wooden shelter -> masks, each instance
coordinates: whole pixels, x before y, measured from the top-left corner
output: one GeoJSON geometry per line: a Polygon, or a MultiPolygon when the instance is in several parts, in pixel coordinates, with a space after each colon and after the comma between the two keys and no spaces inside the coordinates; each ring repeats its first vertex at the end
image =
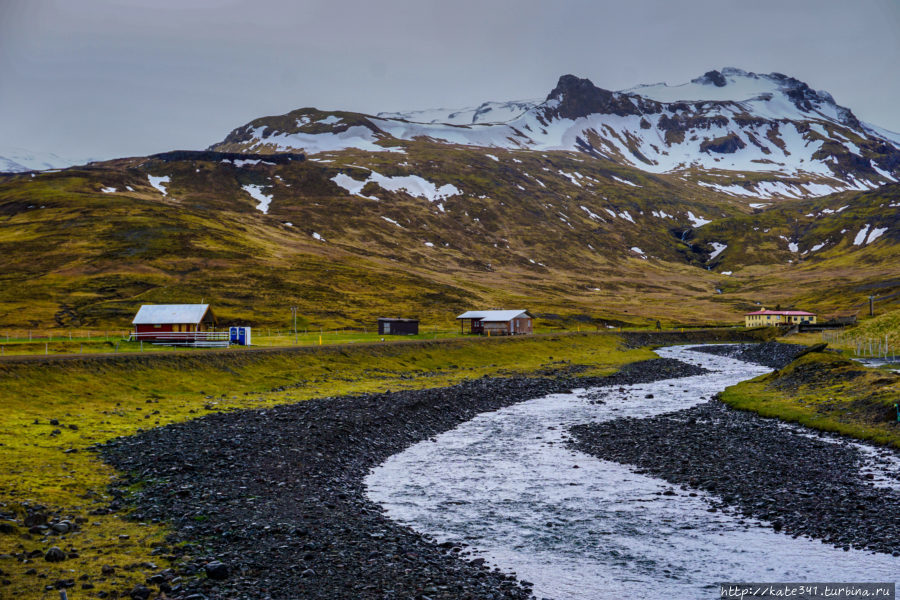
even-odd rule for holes
{"type": "Polygon", "coordinates": [[[533,333],[533,316],[527,310],[519,309],[508,310],[467,311],[456,317],[460,321],[461,333],[465,333],[465,325],[468,320],[469,329],[468,333],[486,335],[524,335],[533,333]]]}
{"type": "Polygon", "coordinates": [[[378,318],[378,335],[417,335],[419,332],[419,320],[410,318],[378,318]]]}

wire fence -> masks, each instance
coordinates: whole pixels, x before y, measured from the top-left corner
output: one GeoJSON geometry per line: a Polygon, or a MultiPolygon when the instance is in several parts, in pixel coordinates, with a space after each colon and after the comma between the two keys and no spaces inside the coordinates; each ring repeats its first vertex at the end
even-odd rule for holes
{"type": "Polygon", "coordinates": [[[77,329],[55,330],[23,329],[9,329],[0,331],[0,342],[8,343],[41,342],[86,341],[112,341],[127,338],[131,331],[118,329],[100,330],[77,329]]]}
{"type": "Polygon", "coordinates": [[[882,336],[862,335],[854,332],[838,331],[822,331],[822,340],[836,347],[851,350],[854,356],[861,358],[867,358],[880,359],[891,362],[897,362],[898,339],[896,334],[886,334],[882,336]]]}

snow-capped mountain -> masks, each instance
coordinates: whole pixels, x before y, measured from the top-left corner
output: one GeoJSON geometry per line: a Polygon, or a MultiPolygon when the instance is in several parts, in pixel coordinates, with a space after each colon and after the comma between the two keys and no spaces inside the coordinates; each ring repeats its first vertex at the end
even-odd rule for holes
{"type": "Polygon", "coordinates": [[[37,171],[53,169],[60,169],[79,164],[86,164],[89,160],[75,160],[64,158],[52,153],[39,153],[20,148],[10,148],[5,150],[0,150],[0,172],[18,172],[37,171]]]}
{"type": "Polygon", "coordinates": [[[829,93],[814,90],[799,80],[776,73],[764,75],[729,68],[709,72],[685,85],[670,86],[663,84],[645,85],[617,92],[596,87],[591,81],[565,74],[544,101],[490,102],[476,108],[385,113],[374,116],[345,112],[325,112],[306,107],[278,117],[263,117],[231,132],[225,140],[209,149],[248,152],[304,152],[310,155],[352,148],[368,151],[401,151],[412,142],[420,141],[476,147],[547,151],[568,150],[653,172],[675,174],[727,194],[754,197],[811,197],[848,189],[870,189],[900,179],[900,135],[860,122],[848,108],[837,105],[829,93]]]}
{"type": "Polygon", "coordinates": [[[541,103],[541,99],[503,102],[485,102],[478,106],[460,109],[431,109],[401,112],[380,112],[376,116],[383,119],[394,119],[433,124],[438,123],[454,125],[469,125],[481,123],[502,123],[510,121],[522,115],[541,103]]]}

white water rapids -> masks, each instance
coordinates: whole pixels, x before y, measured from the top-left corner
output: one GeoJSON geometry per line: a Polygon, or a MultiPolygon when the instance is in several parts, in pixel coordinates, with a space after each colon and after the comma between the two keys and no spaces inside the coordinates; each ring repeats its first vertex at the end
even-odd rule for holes
{"type": "Polygon", "coordinates": [[[674,347],[658,350],[658,355],[704,366],[710,374],[628,386],[581,390],[539,398],[480,415],[450,431],[410,447],[372,470],[366,480],[369,498],[383,507],[390,518],[443,541],[463,541],[472,555],[534,584],[535,597],[562,600],[618,598],[685,598],[714,597],[720,582],[894,581],[900,570],[900,558],[854,550],[845,552],[815,540],[790,537],[754,520],[720,512],[711,512],[705,493],[685,491],[616,463],[603,461],[565,447],[566,431],[571,425],[627,417],[645,417],[684,409],[707,400],[729,385],[765,373],[768,369],[737,360],[674,347]],[[604,404],[590,403],[599,394],[604,404]],[[661,495],[671,489],[676,495],[661,495]]]}

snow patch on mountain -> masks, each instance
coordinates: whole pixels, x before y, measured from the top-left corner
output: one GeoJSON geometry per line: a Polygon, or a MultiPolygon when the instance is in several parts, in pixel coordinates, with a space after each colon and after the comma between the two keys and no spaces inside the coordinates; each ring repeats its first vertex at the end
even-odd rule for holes
{"type": "Polygon", "coordinates": [[[503,102],[486,102],[476,107],[457,109],[430,109],[401,112],[381,112],[377,114],[378,117],[388,119],[400,119],[419,123],[432,124],[437,123],[457,125],[469,125],[479,123],[500,123],[509,121],[540,104],[540,99],[503,102]]]}
{"type": "Polygon", "coordinates": [[[250,147],[250,151],[268,148],[281,152],[304,152],[310,155],[353,148],[373,152],[382,152],[387,151],[404,152],[403,148],[392,148],[380,146],[374,143],[380,139],[371,129],[363,126],[352,126],[341,132],[309,133],[301,132],[291,133],[277,132],[270,135],[266,138],[261,137],[266,127],[259,127],[254,129],[251,134],[257,142],[250,147]]]}
{"type": "Polygon", "coordinates": [[[713,245],[714,251],[710,254],[709,259],[710,261],[718,257],[721,253],[727,249],[727,244],[716,242],[711,242],[712,247],[713,245]]]}
{"type": "Polygon", "coordinates": [[[156,177],[148,174],[148,179],[151,186],[158,190],[164,197],[168,194],[166,185],[170,182],[170,176],[164,176],[156,177]]]}
{"type": "Polygon", "coordinates": [[[343,174],[339,174],[330,179],[335,183],[352,194],[358,195],[365,185],[371,182],[378,184],[382,189],[395,192],[400,191],[415,197],[424,198],[433,203],[456,195],[460,195],[461,191],[452,184],[446,184],[439,186],[417,175],[398,176],[394,177],[382,175],[372,170],[367,179],[361,182],[343,174]]]}
{"type": "Polygon", "coordinates": [[[687,218],[691,223],[693,227],[697,228],[701,227],[706,224],[710,223],[711,221],[702,217],[694,215],[693,211],[687,211],[687,218]]]}
{"type": "Polygon", "coordinates": [[[888,229],[887,227],[883,228],[875,228],[873,227],[866,240],[866,245],[870,244],[886,232],[888,229]]]}
{"type": "Polygon", "coordinates": [[[38,171],[54,169],[61,169],[76,165],[85,164],[94,159],[74,159],[62,157],[50,152],[36,152],[18,147],[0,149],[0,172],[13,173],[17,172],[38,171]]]}
{"type": "Polygon", "coordinates": [[[580,207],[592,220],[596,220],[601,222],[605,222],[605,220],[601,217],[593,212],[588,208],[582,205],[580,207]]]}
{"type": "Polygon", "coordinates": [[[264,194],[262,186],[253,184],[242,185],[242,189],[258,202],[256,209],[267,215],[270,204],[273,198],[273,196],[269,194],[264,194]]]}
{"type": "Polygon", "coordinates": [[[634,187],[640,188],[641,186],[630,181],[614,176],[611,178],[621,183],[634,187]]]}

